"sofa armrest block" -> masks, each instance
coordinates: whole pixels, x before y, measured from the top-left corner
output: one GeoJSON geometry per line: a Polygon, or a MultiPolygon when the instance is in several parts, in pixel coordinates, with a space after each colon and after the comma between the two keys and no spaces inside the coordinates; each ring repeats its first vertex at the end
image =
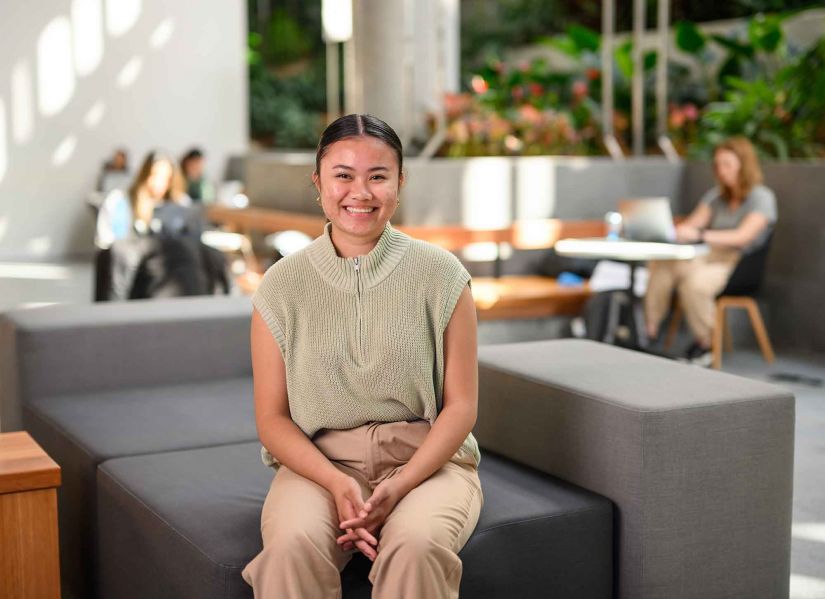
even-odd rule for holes
{"type": "Polygon", "coordinates": [[[616,504],[617,597],[632,599],[694,597],[786,597],[789,591],[794,425],[794,395],[775,386],[588,341],[559,340],[486,346],[479,348],[479,414],[475,432],[481,446],[608,497],[616,504]]]}

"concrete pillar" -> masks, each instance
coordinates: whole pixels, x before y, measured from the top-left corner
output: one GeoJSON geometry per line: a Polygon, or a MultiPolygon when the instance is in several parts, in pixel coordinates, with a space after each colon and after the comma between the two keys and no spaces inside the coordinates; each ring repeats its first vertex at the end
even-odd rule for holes
{"type": "Polygon", "coordinates": [[[397,131],[403,142],[407,143],[414,137],[423,141],[427,136],[426,123],[427,114],[441,111],[444,93],[459,91],[459,0],[353,0],[353,38],[344,46],[345,112],[367,112],[385,120],[397,131]]]}

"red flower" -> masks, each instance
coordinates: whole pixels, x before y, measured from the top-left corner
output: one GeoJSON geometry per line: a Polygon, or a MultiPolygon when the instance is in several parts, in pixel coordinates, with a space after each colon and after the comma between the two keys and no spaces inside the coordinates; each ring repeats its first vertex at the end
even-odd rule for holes
{"type": "Polygon", "coordinates": [[[687,120],[693,121],[697,120],[699,115],[699,111],[695,104],[688,103],[683,106],[682,110],[684,115],[687,120]]]}
{"type": "Polygon", "coordinates": [[[474,91],[478,94],[482,94],[489,90],[489,85],[483,77],[479,75],[473,75],[471,82],[471,86],[474,91]]]}
{"type": "Polygon", "coordinates": [[[669,117],[669,123],[671,127],[675,128],[679,128],[683,126],[685,122],[686,118],[684,111],[676,107],[671,113],[669,117]]]}
{"type": "Polygon", "coordinates": [[[593,81],[599,78],[601,74],[600,70],[592,67],[585,70],[585,75],[588,80],[593,81]]]}
{"type": "Polygon", "coordinates": [[[540,111],[531,105],[526,104],[519,108],[520,117],[529,123],[536,124],[542,121],[542,115],[540,111]]]}
{"type": "Polygon", "coordinates": [[[533,96],[540,96],[544,93],[544,89],[542,85],[534,82],[530,84],[530,94],[533,96]]]}

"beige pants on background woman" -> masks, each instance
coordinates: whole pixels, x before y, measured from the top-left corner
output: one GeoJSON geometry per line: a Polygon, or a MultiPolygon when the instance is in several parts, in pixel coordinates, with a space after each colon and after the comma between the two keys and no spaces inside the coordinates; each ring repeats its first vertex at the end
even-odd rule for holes
{"type": "MultiPolygon", "coordinates": [[[[368,575],[373,587],[372,597],[380,599],[457,598],[463,564],[457,554],[475,529],[483,502],[482,493],[474,457],[462,448],[443,467],[400,500],[380,530],[377,556],[368,575]]],[[[341,599],[340,573],[358,549],[343,551],[335,541],[342,533],[334,500],[327,490],[281,465],[273,480],[262,510],[261,527],[263,550],[243,569],[242,576],[254,589],[255,599],[341,599]]],[[[365,501],[381,481],[396,474],[409,460],[424,440],[431,427],[426,420],[410,422],[369,423],[353,429],[320,431],[313,441],[335,466],[358,481],[365,501]]]]}
{"type": "Polygon", "coordinates": [[[676,260],[650,261],[648,265],[649,277],[645,300],[646,322],[658,330],[671,305],[672,293],[676,289],[681,307],[694,338],[705,346],[710,346],[715,320],[715,298],[724,288],[741,255],[740,250],[729,248],[711,248],[708,254],[689,260],[676,260]]]}

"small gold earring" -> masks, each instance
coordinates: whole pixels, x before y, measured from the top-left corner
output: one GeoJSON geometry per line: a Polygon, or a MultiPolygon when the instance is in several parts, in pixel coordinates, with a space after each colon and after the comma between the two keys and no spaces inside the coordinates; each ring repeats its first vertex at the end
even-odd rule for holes
{"type": "Polygon", "coordinates": [[[319,204],[317,205],[321,205],[321,201],[320,196],[317,196],[315,201],[317,201],[315,202],[319,204]]]}

